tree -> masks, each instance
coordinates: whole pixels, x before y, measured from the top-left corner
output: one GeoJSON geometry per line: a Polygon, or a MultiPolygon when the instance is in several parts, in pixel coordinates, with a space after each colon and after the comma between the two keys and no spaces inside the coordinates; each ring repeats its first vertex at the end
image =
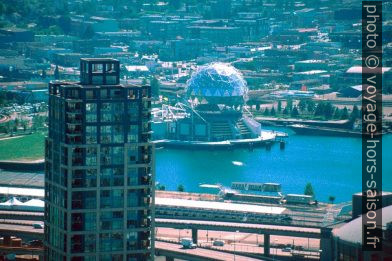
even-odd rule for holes
{"type": "Polygon", "coordinates": [[[165,191],[166,189],[165,185],[161,184],[158,184],[156,189],[159,190],[165,191]]]}
{"type": "Polygon", "coordinates": [[[332,118],[333,114],[334,108],[330,102],[329,102],[325,104],[324,107],[324,115],[326,119],[328,119],[332,118]]]}
{"type": "Polygon", "coordinates": [[[344,107],[341,113],[340,118],[341,119],[348,119],[349,116],[347,107],[344,107]]]}
{"type": "Polygon", "coordinates": [[[299,113],[297,107],[298,106],[294,106],[291,112],[291,116],[294,117],[294,118],[299,116],[299,113]]]}
{"type": "Polygon", "coordinates": [[[293,105],[293,101],[290,99],[288,99],[286,105],[287,110],[288,108],[288,112],[291,112],[293,105]]]}
{"type": "Polygon", "coordinates": [[[307,103],[307,111],[311,113],[313,113],[315,110],[315,102],[312,100],[308,100],[307,103]]]}
{"type": "Polygon", "coordinates": [[[89,24],[86,28],[86,29],[83,35],[82,36],[83,39],[90,39],[94,36],[95,32],[92,26],[89,24]]]}
{"type": "Polygon", "coordinates": [[[54,71],[54,76],[55,80],[59,80],[60,78],[59,68],[57,64],[54,71]]]}
{"type": "Polygon", "coordinates": [[[157,97],[159,96],[160,90],[160,86],[159,81],[156,77],[152,77],[152,79],[150,81],[152,96],[157,97]]]}
{"type": "Polygon", "coordinates": [[[304,194],[307,195],[315,197],[313,196],[315,196],[313,188],[310,182],[308,182],[305,187],[304,194]]]}
{"type": "Polygon", "coordinates": [[[333,195],[329,196],[329,198],[328,199],[331,204],[333,204],[333,203],[335,200],[336,199],[335,196],[331,196],[333,195]]]}
{"type": "Polygon", "coordinates": [[[333,118],[336,119],[340,119],[341,117],[341,110],[340,109],[336,107],[334,111],[333,118]]]}
{"type": "Polygon", "coordinates": [[[282,113],[285,115],[289,114],[288,113],[288,111],[287,107],[285,107],[282,113]]]}
{"type": "Polygon", "coordinates": [[[266,116],[270,115],[269,109],[267,108],[266,108],[263,114],[266,116]]]}
{"type": "Polygon", "coordinates": [[[275,116],[276,114],[275,107],[272,107],[270,112],[271,116],[275,116]]]}
{"type": "Polygon", "coordinates": [[[315,110],[314,115],[316,116],[320,116],[324,115],[324,104],[323,102],[319,102],[316,107],[315,110]]]}
{"type": "Polygon", "coordinates": [[[184,186],[181,184],[179,186],[178,184],[177,191],[182,192],[186,191],[185,190],[184,186]]]}
{"type": "Polygon", "coordinates": [[[278,102],[277,110],[280,114],[282,110],[282,104],[280,99],[278,102]]]}
{"type": "Polygon", "coordinates": [[[260,104],[256,104],[256,111],[259,111],[260,109],[260,104]]]}
{"type": "Polygon", "coordinates": [[[306,105],[307,105],[305,100],[301,99],[298,104],[298,107],[301,112],[302,112],[306,109],[306,105]]]}
{"type": "Polygon", "coordinates": [[[351,121],[355,121],[356,119],[360,118],[360,112],[357,106],[355,105],[353,108],[352,113],[351,111],[350,119],[351,121]]]}

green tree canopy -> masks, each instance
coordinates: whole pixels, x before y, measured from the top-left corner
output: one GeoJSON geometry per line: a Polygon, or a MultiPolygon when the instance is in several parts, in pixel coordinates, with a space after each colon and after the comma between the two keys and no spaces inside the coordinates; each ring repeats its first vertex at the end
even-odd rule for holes
{"type": "Polygon", "coordinates": [[[344,107],[342,110],[340,117],[340,119],[348,119],[349,115],[347,107],[344,107]]]}
{"type": "Polygon", "coordinates": [[[294,117],[298,117],[299,116],[299,112],[297,108],[297,106],[294,106],[291,112],[291,116],[294,117]]]}
{"type": "Polygon", "coordinates": [[[333,195],[329,196],[329,198],[328,199],[331,204],[333,204],[336,198],[334,197],[336,196],[331,196],[333,195]]]}
{"type": "Polygon", "coordinates": [[[156,77],[152,77],[150,81],[152,96],[157,97],[159,96],[160,92],[160,85],[159,81],[156,77]]]}
{"type": "Polygon", "coordinates": [[[298,107],[301,112],[305,110],[307,105],[305,100],[301,99],[298,104],[298,107]]]}
{"type": "Polygon", "coordinates": [[[305,187],[304,192],[305,195],[313,196],[314,197],[315,195],[312,185],[310,182],[308,182],[305,187]]]}
{"type": "Polygon", "coordinates": [[[182,192],[186,191],[185,190],[184,186],[181,184],[179,186],[178,184],[177,191],[182,192]]]}

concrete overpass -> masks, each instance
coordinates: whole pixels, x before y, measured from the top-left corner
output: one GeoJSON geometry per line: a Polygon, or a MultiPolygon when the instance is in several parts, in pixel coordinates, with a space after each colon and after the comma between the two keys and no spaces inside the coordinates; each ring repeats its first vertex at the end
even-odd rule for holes
{"type": "Polygon", "coordinates": [[[32,212],[12,211],[7,211],[1,210],[0,213],[0,219],[15,220],[22,220],[39,221],[43,221],[44,219],[44,213],[42,212],[32,212]]]}
{"type": "MultiPolygon", "coordinates": [[[[234,254],[219,251],[200,248],[192,249],[183,249],[180,244],[168,243],[157,241],[155,243],[155,253],[159,256],[165,256],[167,261],[173,261],[175,258],[193,261],[205,260],[208,261],[233,260],[234,254]]],[[[35,229],[32,225],[24,224],[16,224],[18,221],[12,221],[15,223],[9,224],[0,224],[0,236],[6,237],[17,236],[15,237],[43,240],[44,238],[44,229],[35,229]]],[[[0,246],[0,253],[13,253],[19,255],[31,254],[40,256],[42,259],[43,253],[43,249],[41,248],[21,247],[0,246]]],[[[246,261],[261,260],[242,256],[237,253],[235,259],[239,261],[246,261]]],[[[21,221],[22,223],[27,221],[21,221]]]]}
{"type": "MultiPolygon", "coordinates": [[[[188,229],[192,231],[192,236],[194,243],[198,244],[198,230],[204,230],[219,231],[248,233],[264,235],[264,256],[269,257],[271,248],[270,235],[281,236],[311,238],[320,239],[320,248],[322,251],[321,260],[330,261],[330,253],[332,248],[331,243],[331,238],[332,236],[330,228],[312,228],[288,226],[269,225],[244,223],[226,222],[191,220],[163,219],[157,218],[155,222],[156,227],[161,227],[179,229],[188,229]]],[[[34,229],[31,225],[27,225],[22,219],[19,224],[0,224],[0,235],[7,236],[15,236],[27,239],[43,239],[43,229],[34,229]]],[[[32,218],[42,220],[44,216],[35,215],[39,213],[25,213],[30,216],[24,216],[24,220],[32,218]]],[[[12,213],[4,213],[4,211],[0,213],[0,218],[9,217],[18,217],[12,213]]],[[[21,218],[20,212],[19,214],[19,218],[21,218]]]]}
{"type": "Polygon", "coordinates": [[[157,256],[165,256],[167,261],[173,261],[175,258],[192,261],[198,261],[202,260],[211,261],[232,260],[241,261],[250,261],[263,260],[261,259],[257,259],[243,256],[236,254],[234,258],[234,253],[229,253],[200,248],[192,249],[183,249],[181,245],[157,241],[155,243],[155,252],[157,256]]]}
{"type": "Polygon", "coordinates": [[[269,257],[270,255],[270,235],[310,238],[320,239],[320,247],[322,251],[321,260],[324,261],[329,261],[331,256],[330,255],[332,247],[331,245],[332,229],[328,228],[310,228],[286,226],[255,224],[241,223],[208,221],[186,220],[164,219],[156,219],[155,222],[156,227],[162,227],[180,229],[190,229],[192,232],[192,238],[194,243],[198,244],[198,230],[224,231],[231,232],[236,232],[256,234],[260,234],[264,235],[264,256],[269,257]]]}
{"type": "MultiPolygon", "coordinates": [[[[181,245],[177,244],[156,241],[155,244],[155,256],[162,256],[166,257],[166,261],[172,261],[175,259],[180,259],[192,261],[206,260],[207,261],[213,261],[234,260],[234,254],[230,253],[222,252],[206,249],[201,248],[191,249],[183,249],[181,245]]],[[[40,260],[43,260],[44,253],[43,248],[22,247],[0,246],[0,252],[4,254],[8,254],[12,253],[18,255],[35,255],[40,257],[40,260]]],[[[235,256],[235,260],[242,261],[251,261],[262,260],[243,256],[236,254],[235,256]]]]}

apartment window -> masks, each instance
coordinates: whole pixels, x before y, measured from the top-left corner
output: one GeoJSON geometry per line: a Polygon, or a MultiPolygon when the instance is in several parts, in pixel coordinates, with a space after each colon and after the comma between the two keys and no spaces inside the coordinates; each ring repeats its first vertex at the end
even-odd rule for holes
{"type": "Polygon", "coordinates": [[[108,91],[107,89],[102,89],[100,92],[101,99],[105,99],[108,98],[108,93],[107,95],[108,91]]]}
{"type": "Polygon", "coordinates": [[[128,138],[128,142],[137,142],[138,140],[138,125],[130,125],[129,127],[128,138]]]}
{"type": "Polygon", "coordinates": [[[86,143],[89,144],[93,144],[97,143],[97,127],[95,126],[86,126],[86,143]]]}
{"type": "Polygon", "coordinates": [[[127,175],[127,184],[128,186],[137,185],[139,184],[138,175],[137,169],[135,168],[128,168],[127,175]]]}
{"type": "MultiPolygon", "coordinates": [[[[104,233],[100,234],[100,245],[101,251],[115,251],[120,250],[122,249],[123,239],[123,235],[120,233],[104,233]]],[[[109,256],[107,256],[111,259],[99,259],[102,260],[108,260],[112,261],[111,257],[109,256]]]]}
{"type": "Polygon", "coordinates": [[[86,90],[86,98],[89,99],[95,99],[96,98],[95,95],[95,91],[93,90],[86,90]]]}
{"type": "Polygon", "coordinates": [[[124,141],[124,137],[123,126],[121,125],[116,125],[115,127],[114,125],[113,142],[118,143],[123,143],[124,141]]]}
{"type": "Polygon", "coordinates": [[[124,160],[124,151],[123,147],[112,147],[112,154],[113,164],[123,164],[124,160]]]}
{"type": "Polygon", "coordinates": [[[139,241],[139,237],[137,232],[128,232],[126,235],[127,246],[127,250],[133,250],[137,249],[137,244],[139,241]]]}
{"type": "Polygon", "coordinates": [[[128,104],[128,116],[131,121],[134,121],[138,119],[139,113],[139,104],[135,102],[132,102],[128,104]]]}
{"type": "Polygon", "coordinates": [[[113,126],[102,126],[100,127],[101,137],[101,143],[110,143],[112,142],[112,138],[113,126]]]}
{"type": "Polygon", "coordinates": [[[128,164],[134,164],[138,159],[138,147],[136,146],[130,146],[128,149],[128,154],[127,156],[128,160],[128,164]]]}
{"type": "Polygon", "coordinates": [[[104,230],[119,230],[123,228],[123,212],[121,211],[113,211],[115,212],[109,211],[103,211],[105,212],[101,212],[100,220],[101,224],[101,229],[104,230]]]}
{"type": "Polygon", "coordinates": [[[122,208],[123,206],[124,199],[123,196],[123,190],[119,189],[113,189],[111,190],[101,190],[101,208],[122,208]]]}
{"type": "Polygon", "coordinates": [[[138,200],[139,196],[136,190],[128,190],[127,195],[127,206],[130,207],[136,207],[140,204],[138,204],[138,200]]]}
{"type": "Polygon", "coordinates": [[[87,148],[86,153],[86,165],[88,166],[92,166],[97,165],[97,149],[95,148],[87,148]]]}
{"type": "Polygon", "coordinates": [[[86,106],[86,122],[92,123],[90,122],[96,122],[97,120],[97,104],[95,103],[87,103],[86,106]]]}
{"type": "Polygon", "coordinates": [[[93,73],[102,73],[103,71],[103,64],[93,64],[93,73]]]}
{"type": "Polygon", "coordinates": [[[86,113],[95,113],[96,115],[97,111],[97,104],[95,103],[86,103],[86,113]]]}
{"type": "Polygon", "coordinates": [[[117,76],[113,76],[107,75],[106,78],[106,84],[113,84],[113,85],[117,84],[117,76]]]}
{"type": "Polygon", "coordinates": [[[96,208],[96,192],[94,191],[79,191],[77,192],[73,192],[72,195],[72,209],[92,209],[96,208]]]}

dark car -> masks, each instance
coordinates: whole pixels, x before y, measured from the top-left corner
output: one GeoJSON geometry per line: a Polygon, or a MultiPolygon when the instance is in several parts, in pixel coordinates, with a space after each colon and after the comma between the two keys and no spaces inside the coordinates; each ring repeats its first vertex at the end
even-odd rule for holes
{"type": "Polygon", "coordinates": [[[31,241],[27,244],[31,247],[43,247],[43,242],[40,240],[33,240],[31,241]]]}

